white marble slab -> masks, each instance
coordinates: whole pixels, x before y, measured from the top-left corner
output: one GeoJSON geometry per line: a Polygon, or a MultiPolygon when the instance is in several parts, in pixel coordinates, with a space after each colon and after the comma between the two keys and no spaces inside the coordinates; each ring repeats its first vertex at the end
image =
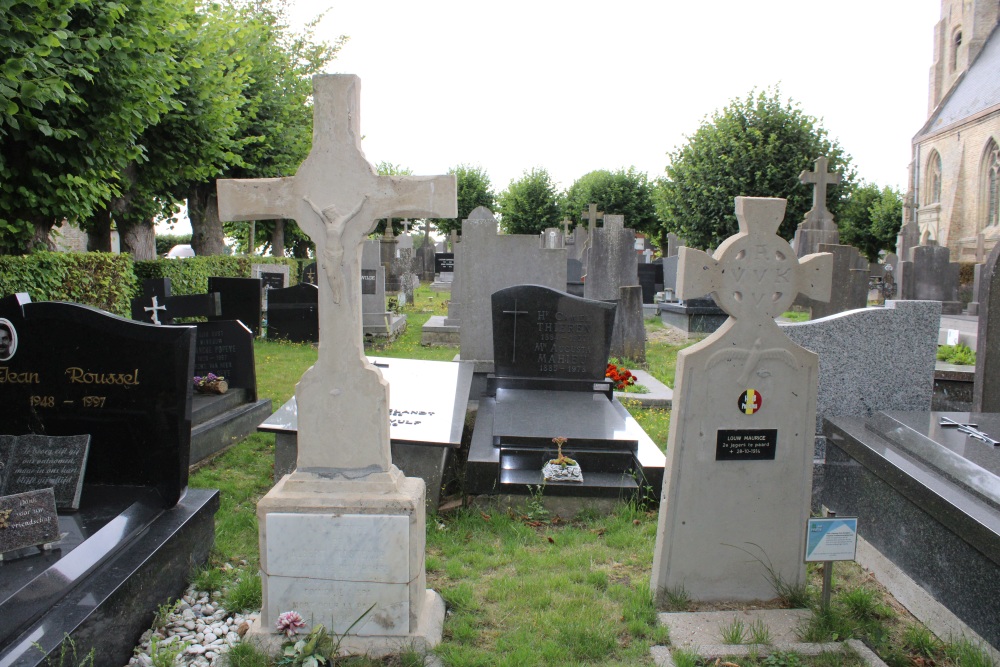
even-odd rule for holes
{"type": "Polygon", "coordinates": [[[350,582],[308,578],[267,576],[266,618],[262,620],[272,627],[281,613],[291,610],[298,611],[309,628],[319,622],[336,634],[343,634],[374,603],[374,608],[362,621],[352,629],[351,634],[362,636],[404,635],[410,632],[409,606],[409,587],[405,584],[383,584],[367,582],[350,582]]]}
{"type": "Polygon", "coordinates": [[[272,576],[304,577],[345,582],[395,583],[405,584],[410,580],[409,559],[409,520],[408,516],[315,514],[309,513],[268,513],[265,518],[267,539],[266,552],[267,574],[272,576]]]}

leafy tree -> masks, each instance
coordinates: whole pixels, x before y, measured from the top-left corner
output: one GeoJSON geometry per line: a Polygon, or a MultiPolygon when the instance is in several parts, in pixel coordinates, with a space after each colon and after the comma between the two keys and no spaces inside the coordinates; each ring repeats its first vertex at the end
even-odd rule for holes
{"type": "Polygon", "coordinates": [[[784,239],[791,239],[795,229],[812,205],[812,187],[799,182],[799,174],[806,169],[811,170],[816,157],[827,156],[830,170],[842,173],[841,186],[829,188],[827,206],[836,219],[840,209],[842,193],[850,190],[854,177],[849,157],[835,141],[831,141],[817,119],[804,113],[797,104],[781,102],[779,90],[752,92],[744,99],[737,99],[705,121],[684,146],[670,153],[665,179],[659,181],[657,207],[664,231],[674,231],[695,247],[712,248],[739,230],[734,211],[735,196],[779,197],[787,199],[786,213],[778,232],[784,239]]]}
{"type": "Polygon", "coordinates": [[[499,195],[498,204],[501,217],[500,224],[505,232],[511,234],[538,234],[546,228],[558,226],[561,219],[560,197],[548,172],[542,168],[533,168],[529,171],[525,171],[520,179],[511,181],[507,189],[499,195]]]}
{"type": "Polygon", "coordinates": [[[183,83],[176,50],[177,34],[194,8],[193,0],[135,0],[125,4],[115,0],[0,0],[0,51],[5,55],[0,70],[0,252],[17,253],[46,245],[49,230],[58,219],[82,220],[123,192],[122,181],[126,167],[146,158],[146,147],[140,143],[141,134],[179,104],[174,98],[183,83]]]}
{"type": "Polygon", "coordinates": [[[597,204],[598,208],[606,213],[624,215],[626,226],[635,230],[653,235],[658,233],[659,221],[656,215],[653,185],[649,182],[646,174],[631,167],[627,170],[621,168],[614,172],[603,170],[593,171],[576,180],[566,193],[563,212],[564,216],[578,223],[582,222],[582,215],[591,203],[597,204]]]}
{"type": "MultiPolygon", "coordinates": [[[[239,41],[242,56],[250,61],[250,83],[243,93],[248,105],[240,118],[236,136],[243,141],[239,160],[219,176],[226,178],[267,178],[293,175],[310,151],[312,138],[312,76],[321,72],[334,58],[348,38],[340,36],[330,42],[316,39],[316,27],[322,15],[310,22],[300,34],[291,30],[287,16],[290,0],[233,0],[246,33],[239,41]]],[[[223,233],[239,240],[237,250],[253,251],[246,241],[250,229],[254,230],[254,245],[282,257],[289,249],[294,257],[306,257],[314,245],[292,220],[218,223],[215,179],[192,184],[188,189],[188,209],[196,242],[201,237],[215,245],[221,242],[223,233]]]]}
{"type": "Polygon", "coordinates": [[[462,220],[467,219],[474,209],[483,206],[494,212],[497,204],[497,197],[488,174],[482,167],[462,164],[448,170],[448,174],[456,174],[457,184],[457,192],[458,214],[456,218],[437,218],[429,220],[441,233],[447,236],[453,230],[457,230],[460,234],[462,220]]]}
{"type": "Polygon", "coordinates": [[[839,216],[836,221],[840,230],[840,243],[856,246],[870,261],[877,261],[880,250],[893,251],[902,221],[903,205],[903,196],[899,191],[889,187],[879,188],[876,184],[863,182],[851,189],[840,210],[839,216]]]}

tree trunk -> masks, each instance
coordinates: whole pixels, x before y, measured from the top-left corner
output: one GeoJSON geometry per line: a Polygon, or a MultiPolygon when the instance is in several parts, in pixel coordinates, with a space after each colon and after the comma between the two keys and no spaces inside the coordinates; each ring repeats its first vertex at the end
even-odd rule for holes
{"type": "Polygon", "coordinates": [[[105,207],[95,212],[88,233],[88,243],[87,250],[93,252],[111,252],[111,213],[109,207],[105,207]]]}
{"type": "Polygon", "coordinates": [[[192,187],[188,196],[188,214],[192,228],[192,239],[191,244],[197,256],[219,255],[225,254],[225,248],[223,226],[219,218],[217,199],[214,183],[204,183],[192,187]]]}
{"type": "Polygon", "coordinates": [[[285,240],[284,236],[285,226],[285,221],[281,218],[274,221],[274,227],[271,236],[271,254],[275,257],[284,257],[285,253],[285,240]]]}
{"type": "Polygon", "coordinates": [[[51,231],[55,223],[55,219],[39,219],[37,218],[33,220],[34,230],[32,237],[28,242],[26,250],[29,252],[36,250],[46,250],[55,251],[55,245],[50,236],[51,231]]]}
{"type": "Polygon", "coordinates": [[[149,260],[156,259],[154,220],[150,219],[137,223],[119,223],[122,252],[127,252],[131,254],[134,260],[149,260]]]}

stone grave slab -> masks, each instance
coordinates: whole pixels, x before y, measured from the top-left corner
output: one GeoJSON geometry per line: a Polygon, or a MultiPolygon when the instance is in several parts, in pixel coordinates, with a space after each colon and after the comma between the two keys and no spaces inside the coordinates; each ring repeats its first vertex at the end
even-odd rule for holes
{"type": "Polygon", "coordinates": [[[45,665],[69,636],[82,656],[94,648],[96,664],[126,664],[155,607],[184,591],[192,564],[203,562],[212,546],[218,491],[187,488],[191,425],[190,407],[195,338],[195,327],[165,327],[131,321],[77,304],[48,302],[32,303],[25,294],[0,298],[0,319],[17,340],[0,369],[0,421],[5,435],[89,436],[90,444],[78,510],[58,512],[60,541],[50,549],[23,554],[0,569],[0,664],[45,665]]]}
{"type": "Polygon", "coordinates": [[[683,299],[710,294],[731,316],[712,336],[678,353],[676,383],[667,452],[668,459],[660,509],[651,588],[659,600],[669,591],[683,587],[694,600],[767,600],[777,596],[761,562],[769,563],[773,573],[789,584],[805,583],[803,552],[810,506],[816,406],[817,356],[791,342],[773,321],[801,292],[819,300],[830,294],[830,255],[813,255],[799,260],[787,242],[775,235],[785,212],[785,200],[737,197],[735,209],[740,232],[723,242],[713,255],[689,248],[679,249],[678,294],[683,299]],[[703,493],[706,488],[727,489],[725,493],[703,493]]]}
{"type": "Polygon", "coordinates": [[[586,279],[584,285],[584,296],[589,299],[618,301],[620,287],[638,285],[638,258],[634,250],[635,232],[624,226],[624,215],[604,215],[604,227],[597,228],[591,232],[589,239],[591,245],[587,266],[586,279]]]}
{"type": "Polygon", "coordinates": [[[271,340],[286,340],[290,342],[319,342],[319,287],[308,283],[301,283],[292,287],[268,290],[267,337],[271,340]]]}
{"type": "Polygon", "coordinates": [[[255,337],[261,335],[263,281],[259,278],[208,277],[208,291],[220,293],[221,309],[219,316],[210,316],[208,321],[220,321],[238,320],[248,327],[255,337]]]}
{"type": "Polygon", "coordinates": [[[61,437],[33,434],[18,436],[0,435],[0,497],[51,487],[54,493],[54,502],[59,509],[75,510],[79,508],[83,479],[90,443],[90,435],[65,436],[61,437]]]}
{"type": "Polygon", "coordinates": [[[488,378],[486,394],[481,396],[466,471],[466,487],[474,494],[527,494],[531,486],[543,484],[542,466],[557,455],[553,437],[569,438],[562,451],[579,462],[584,482],[547,482],[545,494],[578,497],[622,498],[657,490],[662,482],[664,455],[612,394],[611,383],[605,377],[616,309],[612,303],[585,299],[538,285],[519,285],[492,294],[494,355],[497,372],[488,378]]]}
{"type": "MultiPolygon", "coordinates": [[[[391,448],[394,464],[409,476],[422,478],[427,486],[428,507],[437,508],[443,483],[448,473],[453,451],[460,447],[468,404],[473,371],[472,365],[465,362],[443,362],[408,359],[369,359],[378,368],[390,386],[390,403],[389,407],[391,448]]],[[[257,427],[260,432],[276,433],[274,476],[275,481],[295,470],[297,452],[298,412],[296,399],[293,397],[257,427]]]]}
{"type": "Polygon", "coordinates": [[[378,240],[369,240],[364,243],[362,254],[361,279],[362,330],[366,337],[393,340],[405,330],[407,317],[390,311],[386,308],[386,276],[385,265],[380,262],[380,253],[386,244],[378,240]]]}
{"type": "Polygon", "coordinates": [[[1000,649],[1000,610],[995,603],[1000,591],[1000,447],[962,431],[955,425],[975,425],[973,430],[993,440],[1000,440],[1000,414],[995,413],[880,411],[868,418],[835,417],[825,420],[828,468],[821,502],[840,515],[858,516],[858,535],[995,649],[1000,649]]]}
{"type": "Polygon", "coordinates": [[[959,274],[959,264],[950,260],[950,248],[934,245],[919,245],[910,249],[909,260],[898,262],[897,275],[899,299],[927,300],[942,301],[942,314],[953,315],[961,313],[962,306],[958,296],[959,274]]]}

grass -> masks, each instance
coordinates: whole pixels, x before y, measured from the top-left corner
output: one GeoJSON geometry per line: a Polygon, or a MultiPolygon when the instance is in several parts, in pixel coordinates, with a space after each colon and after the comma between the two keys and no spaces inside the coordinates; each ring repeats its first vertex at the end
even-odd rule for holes
{"type": "MultiPolygon", "coordinates": [[[[538,497],[527,497],[516,511],[490,507],[465,508],[427,518],[426,563],[428,587],[439,591],[448,604],[443,643],[434,651],[446,666],[462,667],[478,665],[652,665],[648,647],[669,642],[666,629],[656,624],[656,609],[648,588],[656,530],[656,509],[621,503],[609,517],[585,510],[570,518],[545,512],[538,497]]],[[[221,505],[216,517],[216,541],[208,563],[193,574],[199,590],[224,591],[225,608],[260,606],[257,501],[272,485],[273,436],[255,433],[191,475],[191,486],[221,489],[221,505]]],[[[874,647],[892,667],[914,664],[910,658],[922,656],[940,667],[991,665],[975,645],[942,642],[893,608],[870,575],[851,563],[837,563],[834,596],[829,615],[817,614],[803,632],[815,641],[860,637],[874,647]]],[[[293,395],[295,383],[317,357],[312,345],[260,342],[256,343],[259,395],[273,398],[275,409],[293,395]]],[[[410,322],[406,333],[391,345],[370,346],[370,355],[449,360],[459,351],[454,347],[419,346],[420,325],[433,314],[446,313],[448,295],[421,289],[416,292],[416,303],[404,310],[410,322]]],[[[670,410],[641,408],[629,398],[622,401],[656,443],[665,449],[670,418],[670,410]]],[[[679,347],[655,342],[647,346],[647,371],[671,386],[679,347]]],[[[250,644],[243,644],[228,657],[232,667],[263,667],[273,665],[250,644]]],[[[415,653],[384,660],[353,658],[337,665],[396,667],[423,664],[415,653]]],[[[840,656],[802,658],[801,664],[812,667],[855,664],[840,656]]],[[[666,595],[672,611],[695,606],[682,588],[666,595]]],[[[766,630],[751,624],[743,628],[744,640],[766,645],[766,630]]],[[[755,662],[737,658],[740,667],[781,667],[762,652],[755,662]]],[[[811,604],[816,599],[821,573],[813,566],[808,588],[811,604]]]]}

